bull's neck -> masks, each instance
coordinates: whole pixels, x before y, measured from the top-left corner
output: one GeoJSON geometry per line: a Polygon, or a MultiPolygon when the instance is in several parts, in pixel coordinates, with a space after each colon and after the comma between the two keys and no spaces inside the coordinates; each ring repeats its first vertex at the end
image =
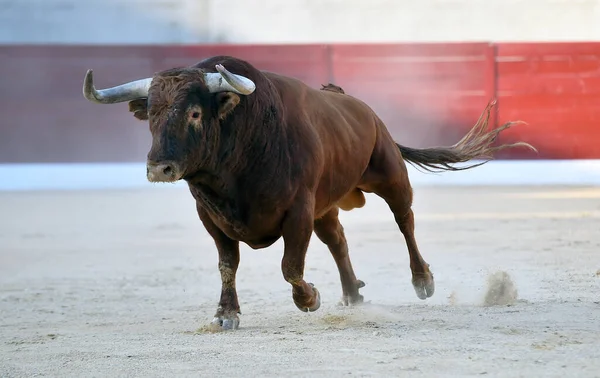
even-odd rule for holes
{"type": "Polygon", "coordinates": [[[215,162],[217,170],[223,169],[237,175],[251,175],[276,174],[287,170],[289,163],[289,150],[288,131],[274,106],[264,110],[264,114],[254,119],[251,124],[238,124],[233,126],[228,137],[223,137],[219,149],[220,159],[215,162]]]}
{"type": "Polygon", "coordinates": [[[281,123],[268,125],[268,130],[262,130],[254,133],[252,129],[238,130],[221,142],[219,148],[205,160],[203,164],[187,176],[185,180],[192,184],[197,183],[203,185],[208,185],[215,189],[224,185],[242,182],[246,183],[259,180],[266,182],[275,179],[284,179],[290,171],[290,151],[285,128],[281,123]]]}

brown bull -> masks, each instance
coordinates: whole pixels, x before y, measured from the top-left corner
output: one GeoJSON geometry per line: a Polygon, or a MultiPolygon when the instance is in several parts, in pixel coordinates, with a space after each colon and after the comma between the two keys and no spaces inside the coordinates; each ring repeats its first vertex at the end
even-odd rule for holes
{"type": "Polygon", "coordinates": [[[153,77],[102,90],[95,90],[91,70],[85,75],[84,94],[88,100],[104,104],[128,101],[130,110],[137,119],[149,121],[153,143],[147,157],[147,179],[153,182],[186,181],[195,200],[200,220],[214,240],[218,253],[222,287],[219,305],[213,322],[226,329],[238,327],[240,310],[235,281],[240,258],[239,243],[243,242],[255,249],[268,247],[283,236],[284,250],[281,266],[284,279],[291,284],[294,304],[302,311],[316,311],[320,305],[319,291],[304,279],[305,256],[313,232],[327,245],[337,265],[345,304],[355,304],[364,301],[358,290],[365,284],[356,278],[350,259],[343,228],[338,219],[339,207],[347,211],[365,205],[364,192],[376,194],[386,201],[407,244],[414,289],[421,300],[434,294],[434,276],[419,251],[415,238],[411,188],[405,160],[426,169],[455,170],[470,168],[480,164],[457,168],[450,164],[477,159],[490,160],[494,151],[516,146],[533,147],[525,143],[497,146],[492,145],[498,134],[512,123],[487,132],[487,121],[493,104],[488,105],[478,122],[466,136],[454,146],[443,148],[413,149],[395,143],[384,124],[369,106],[332,84],[316,90],[293,78],[258,70],[243,60],[226,56],[212,57],[190,67],[164,70],[153,77]]]}

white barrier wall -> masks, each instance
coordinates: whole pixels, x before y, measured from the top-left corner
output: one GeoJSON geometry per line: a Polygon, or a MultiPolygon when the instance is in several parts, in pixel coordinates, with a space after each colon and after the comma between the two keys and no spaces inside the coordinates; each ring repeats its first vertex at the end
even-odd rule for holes
{"type": "MultiPolygon", "coordinates": [[[[553,160],[507,161],[491,161],[472,170],[438,173],[424,173],[407,164],[411,183],[413,187],[426,186],[471,186],[522,185],[526,186],[549,185],[576,186],[600,186],[600,160],[553,160]]],[[[10,177],[10,181],[0,179],[0,191],[61,190],[131,189],[156,188],[186,188],[186,183],[182,181],[172,184],[156,184],[147,182],[145,163],[70,164],[0,164],[0,177],[10,177]]]]}
{"type": "Polygon", "coordinates": [[[324,42],[483,41],[580,41],[600,40],[600,0],[159,0],[0,0],[0,43],[9,44],[38,43],[132,44],[163,43],[298,43],[324,42]]]}

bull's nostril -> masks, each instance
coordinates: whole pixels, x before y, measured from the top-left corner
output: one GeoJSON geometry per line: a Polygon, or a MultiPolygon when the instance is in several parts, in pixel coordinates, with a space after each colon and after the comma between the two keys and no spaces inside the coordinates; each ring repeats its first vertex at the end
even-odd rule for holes
{"type": "Polygon", "coordinates": [[[173,174],[173,170],[171,166],[168,166],[163,169],[163,174],[167,176],[172,176],[173,174]]]}

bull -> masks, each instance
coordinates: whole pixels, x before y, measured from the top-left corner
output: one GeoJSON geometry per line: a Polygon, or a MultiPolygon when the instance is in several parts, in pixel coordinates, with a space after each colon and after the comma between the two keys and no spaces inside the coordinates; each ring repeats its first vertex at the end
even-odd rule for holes
{"type": "Polygon", "coordinates": [[[147,158],[147,179],[154,183],[185,180],[195,201],[199,219],[216,245],[222,284],[220,298],[212,323],[224,329],[238,329],[241,312],[236,289],[236,274],[240,261],[239,244],[243,242],[253,249],[267,248],[283,237],[284,248],[281,266],[283,277],[290,285],[293,301],[300,311],[313,312],[320,308],[320,294],[315,286],[304,279],[305,257],[313,233],[327,246],[337,266],[341,282],[343,305],[363,303],[363,297],[358,291],[365,283],[357,278],[351,262],[344,230],[338,218],[339,209],[347,211],[365,206],[365,193],[374,193],[387,203],[408,247],[413,286],[418,298],[425,300],[435,292],[434,278],[429,265],[421,255],[414,233],[413,193],[408,174],[406,162],[428,170],[453,171],[473,168],[492,159],[494,152],[513,147],[535,148],[525,142],[493,145],[499,133],[515,123],[510,122],[489,131],[488,121],[494,102],[488,105],[475,125],[458,143],[449,147],[417,149],[404,146],[395,142],[384,123],[368,105],[334,85],[312,88],[294,78],[259,70],[246,61],[231,56],[215,56],[188,67],[167,69],[147,78],[100,90],[95,89],[92,69],[86,73],[83,88],[84,97],[93,103],[108,104],[127,102],[135,118],[149,122],[152,141],[147,158]],[[481,160],[462,167],[454,166],[474,159],[481,160]]]}

